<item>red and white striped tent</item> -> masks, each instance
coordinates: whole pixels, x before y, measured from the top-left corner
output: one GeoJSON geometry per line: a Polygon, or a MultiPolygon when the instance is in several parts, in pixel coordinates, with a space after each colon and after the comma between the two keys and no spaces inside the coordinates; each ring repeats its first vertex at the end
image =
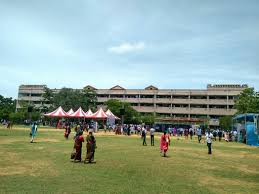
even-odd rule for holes
{"type": "Polygon", "coordinates": [[[120,118],[114,115],[110,110],[109,108],[105,113],[106,113],[108,117],[114,117],[116,119],[120,119],[120,118]]]}
{"type": "Polygon", "coordinates": [[[98,111],[93,114],[92,114],[91,118],[96,119],[106,119],[108,117],[106,113],[104,112],[102,108],[101,107],[98,111]]]}
{"type": "Polygon", "coordinates": [[[55,110],[52,112],[44,114],[44,116],[55,117],[68,117],[69,115],[63,110],[61,106],[59,107],[55,110]]]}
{"type": "Polygon", "coordinates": [[[82,109],[80,106],[79,109],[75,112],[68,116],[70,117],[83,118],[85,117],[85,113],[82,109]]]}
{"type": "Polygon", "coordinates": [[[69,115],[73,114],[74,112],[72,108],[66,113],[69,115]]]}
{"type": "Polygon", "coordinates": [[[91,117],[93,114],[90,108],[86,113],[85,111],[85,118],[91,118],[91,117]]]}

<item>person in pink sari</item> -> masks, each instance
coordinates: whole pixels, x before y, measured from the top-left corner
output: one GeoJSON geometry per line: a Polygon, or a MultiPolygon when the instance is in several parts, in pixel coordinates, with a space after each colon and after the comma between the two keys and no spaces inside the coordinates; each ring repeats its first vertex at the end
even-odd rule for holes
{"type": "Polygon", "coordinates": [[[165,130],[164,133],[161,137],[160,144],[160,149],[162,154],[163,151],[163,156],[166,157],[166,153],[170,144],[170,138],[168,134],[167,134],[165,130]]]}

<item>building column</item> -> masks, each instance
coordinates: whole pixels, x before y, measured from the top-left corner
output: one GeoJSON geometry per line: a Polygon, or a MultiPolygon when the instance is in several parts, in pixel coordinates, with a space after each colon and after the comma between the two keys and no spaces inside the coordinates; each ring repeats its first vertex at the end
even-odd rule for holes
{"type": "Polygon", "coordinates": [[[188,119],[190,119],[190,101],[191,97],[190,99],[191,91],[188,96],[189,103],[188,104],[188,110],[189,114],[188,115],[188,119]]]}
{"type": "Polygon", "coordinates": [[[209,118],[209,95],[207,95],[207,118],[209,118]]]}
{"type": "Polygon", "coordinates": [[[171,93],[170,104],[171,111],[170,112],[170,117],[174,116],[173,115],[173,93],[171,89],[171,93]]]}
{"type": "Polygon", "coordinates": [[[227,93],[227,112],[229,109],[229,95],[227,93]]]}

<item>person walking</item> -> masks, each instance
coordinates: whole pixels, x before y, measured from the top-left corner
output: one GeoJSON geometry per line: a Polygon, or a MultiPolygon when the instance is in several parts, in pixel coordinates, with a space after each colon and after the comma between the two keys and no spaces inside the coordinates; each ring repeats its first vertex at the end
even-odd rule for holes
{"type": "Polygon", "coordinates": [[[208,150],[208,154],[212,154],[211,146],[212,144],[213,135],[210,131],[209,129],[206,135],[206,138],[208,150]]]}
{"type": "Polygon", "coordinates": [[[144,146],[148,145],[146,143],[146,129],[143,125],[141,134],[143,141],[143,146],[146,145],[144,146]]]}
{"type": "Polygon", "coordinates": [[[218,133],[219,139],[219,143],[221,141],[222,135],[222,130],[220,128],[218,133]]]}
{"type": "Polygon", "coordinates": [[[34,122],[31,127],[31,131],[30,136],[31,134],[31,139],[30,143],[33,143],[35,137],[37,132],[37,126],[36,122],[34,122]]]}
{"type": "Polygon", "coordinates": [[[200,127],[198,128],[197,129],[198,142],[200,143],[200,142],[202,138],[202,131],[200,127]]]}
{"type": "Polygon", "coordinates": [[[161,137],[160,142],[160,152],[163,153],[163,157],[166,157],[166,153],[168,150],[168,148],[170,144],[170,139],[169,134],[168,136],[165,130],[164,133],[161,137]]]}
{"type": "Polygon", "coordinates": [[[75,137],[74,144],[74,148],[76,153],[75,154],[74,162],[77,161],[81,162],[82,148],[82,144],[84,141],[83,135],[83,131],[80,130],[78,133],[79,134],[75,137]]]}
{"type": "Polygon", "coordinates": [[[151,142],[151,146],[154,146],[154,137],[155,129],[152,127],[151,126],[150,132],[151,142]]]}
{"type": "Polygon", "coordinates": [[[193,134],[193,128],[190,128],[189,131],[191,141],[192,140],[193,134]]]}
{"type": "Polygon", "coordinates": [[[94,159],[95,149],[97,148],[96,144],[96,140],[94,136],[92,131],[89,131],[89,133],[86,138],[86,157],[84,162],[86,163],[88,159],[88,163],[92,163],[94,159]]]}

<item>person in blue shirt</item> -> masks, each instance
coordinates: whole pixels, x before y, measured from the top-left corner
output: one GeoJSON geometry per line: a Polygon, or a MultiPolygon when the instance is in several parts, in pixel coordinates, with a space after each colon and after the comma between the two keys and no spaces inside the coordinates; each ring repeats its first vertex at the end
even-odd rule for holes
{"type": "Polygon", "coordinates": [[[31,140],[30,143],[33,143],[35,137],[37,132],[37,124],[38,123],[34,122],[31,127],[31,134],[30,132],[31,136],[31,140]]]}
{"type": "Polygon", "coordinates": [[[202,133],[201,128],[197,128],[197,133],[199,144],[202,138],[202,133]]]}

